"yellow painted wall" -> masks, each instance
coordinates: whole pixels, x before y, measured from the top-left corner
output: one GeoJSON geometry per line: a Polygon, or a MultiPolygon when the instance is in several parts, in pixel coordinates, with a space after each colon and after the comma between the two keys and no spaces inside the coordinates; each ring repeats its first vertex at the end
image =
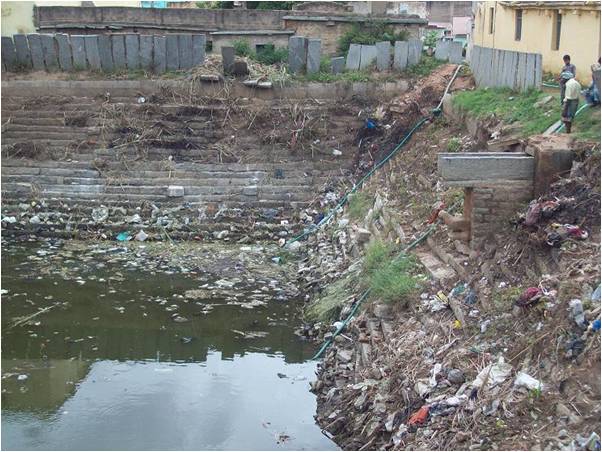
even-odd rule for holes
{"type": "Polygon", "coordinates": [[[591,72],[590,67],[600,56],[600,7],[598,3],[597,10],[561,10],[562,18],[560,45],[559,50],[552,50],[553,39],[554,15],[552,9],[523,9],[522,34],[520,42],[515,40],[515,25],[516,9],[504,6],[494,1],[480,2],[475,15],[475,26],[473,36],[473,41],[475,45],[500,49],[538,53],[542,54],[543,71],[559,73],[563,65],[562,56],[568,53],[571,57],[571,62],[577,67],[577,77],[582,84],[591,84],[591,72]],[[494,8],[494,32],[489,34],[490,8],[494,8]]]}
{"type": "Polygon", "coordinates": [[[0,29],[2,36],[11,36],[17,33],[30,33],[36,31],[33,20],[33,11],[34,1],[28,1],[19,2],[11,1],[3,1],[0,5],[1,11],[1,24],[0,29]]]}
{"type": "MultiPolygon", "coordinates": [[[[46,1],[2,1],[0,5],[1,7],[1,24],[0,31],[2,36],[11,36],[16,33],[31,33],[36,31],[33,19],[33,10],[34,4],[38,6],[81,6],[82,2],[73,0],[58,1],[48,0],[46,1]]],[[[121,6],[136,7],[140,6],[140,0],[97,0],[93,2],[95,6],[121,6]]]]}

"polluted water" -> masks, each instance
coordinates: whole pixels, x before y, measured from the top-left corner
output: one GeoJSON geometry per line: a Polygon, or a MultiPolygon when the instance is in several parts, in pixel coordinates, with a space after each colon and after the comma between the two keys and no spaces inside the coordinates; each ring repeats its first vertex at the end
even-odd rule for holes
{"type": "Polygon", "coordinates": [[[309,382],[315,378],[316,362],[310,360],[317,349],[294,332],[302,327],[300,296],[285,263],[276,264],[272,259],[279,251],[271,245],[166,244],[149,242],[86,242],[51,240],[24,241],[2,241],[2,450],[235,450],[334,450],[337,446],[322,434],[314,419],[316,400],[309,390],[309,382]]]}

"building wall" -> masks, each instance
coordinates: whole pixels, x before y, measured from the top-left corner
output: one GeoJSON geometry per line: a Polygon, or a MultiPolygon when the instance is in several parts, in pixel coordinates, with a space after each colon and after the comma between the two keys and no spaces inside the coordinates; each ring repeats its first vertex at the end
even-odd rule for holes
{"type": "MultiPolygon", "coordinates": [[[[18,33],[31,33],[36,31],[36,27],[34,23],[34,6],[76,6],[78,7],[82,5],[82,1],[68,1],[70,0],[60,1],[45,0],[43,1],[1,1],[1,32],[2,36],[11,36],[18,33]]],[[[93,2],[95,6],[140,6],[140,1],[136,0],[98,0],[93,2]]]]}
{"type": "Polygon", "coordinates": [[[432,1],[427,3],[427,17],[430,22],[440,22],[451,23],[453,17],[470,17],[472,13],[472,2],[468,1],[432,1]]]}
{"type": "Polygon", "coordinates": [[[475,25],[473,37],[473,43],[480,46],[517,51],[541,53],[543,62],[543,71],[558,73],[563,65],[562,57],[565,53],[571,55],[571,62],[577,66],[577,79],[584,84],[589,84],[591,80],[590,65],[596,61],[600,55],[600,6],[597,4],[597,10],[582,10],[574,9],[562,10],[562,21],[559,50],[553,50],[552,45],[554,25],[554,14],[552,9],[523,9],[522,24],[522,33],[520,41],[515,40],[515,25],[516,9],[505,6],[493,1],[487,1],[480,4],[475,15],[475,25]],[[494,12],[494,33],[489,33],[491,7],[494,12]]]}
{"type": "MultiPolygon", "coordinates": [[[[352,22],[334,22],[302,20],[296,20],[288,17],[285,21],[285,29],[294,30],[297,35],[313,38],[321,38],[321,47],[323,55],[334,55],[338,53],[338,41],[341,36],[352,27],[352,22]]],[[[397,32],[407,29],[412,37],[419,37],[420,25],[416,24],[391,24],[391,27],[397,32]]]]}

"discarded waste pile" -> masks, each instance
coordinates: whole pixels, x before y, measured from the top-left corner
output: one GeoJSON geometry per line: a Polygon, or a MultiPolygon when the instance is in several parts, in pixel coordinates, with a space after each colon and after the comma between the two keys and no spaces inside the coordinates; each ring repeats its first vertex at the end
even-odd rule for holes
{"type": "Polygon", "coordinates": [[[304,222],[314,222],[311,212],[323,209],[320,203],[336,199],[339,186],[351,184],[351,172],[355,158],[354,132],[363,122],[362,108],[358,105],[329,105],[316,101],[299,102],[290,100],[263,102],[256,99],[233,98],[226,93],[220,98],[193,97],[184,89],[146,98],[105,96],[101,99],[76,97],[68,98],[49,97],[35,101],[19,98],[5,98],[3,104],[4,117],[2,153],[3,226],[8,231],[31,231],[47,236],[118,239],[160,240],[179,239],[245,241],[287,238],[304,222]]]}
{"type": "MultiPolygon", "coordinates": [[[[299,278],[306,295],[306,325],[300,333],[324,343],[319,373],[311,388],[318,398],[317,420],[324,432],[345,450],[395,449],[446,450],[536,449],[600,450],[600,143],[581,143],[586,152],[576,156],[572,172],[551,185],[550,190],[501,224],[482,248],[472,249],[450,238],[448,228],[436,220],[442,205],[452,213],[461,205],[462,191],[444,187],[436,173],[436,155],[452,138],[460,151],[472,151],[480,139],[446,117],[431,119],[362,189],[351,196],[345,211],[303,242],[288,245],[306,256],[298,265],[299,278]]],[[[379,149],[377,142],[386,142],[395,108],[381,107],[381,125],[373,131],[373,156],[379,149]]]]}

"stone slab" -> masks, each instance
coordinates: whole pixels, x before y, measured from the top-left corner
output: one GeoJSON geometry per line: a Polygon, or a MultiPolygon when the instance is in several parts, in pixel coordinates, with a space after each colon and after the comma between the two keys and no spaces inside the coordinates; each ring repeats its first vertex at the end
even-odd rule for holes
{"type": "Polygon", "coordinates": [[[41,71],[45,70],[44,54],[42,48],[41,39],[39,34],[28,34],[27,37],[32,60],[32,66],[35,71],[41,71]]]}
{"type": "Polygon", "coordinates": [[[192,36],[192,65],[196,66],[204,64],[205,59],[206,43],[206,36],[202,34],[196,34],[192,36]]]}
{"type": "Polygon", "coordinates": [[[87,70],[87,63],[85,47],[85,36],[77,35],[71,35],[70,38],[72,51],[73,67],[76,70],[87,70]]]}
{"type": "Polygon", "coordinates": [[[438,154],[438,171],[442,178],[449,184],[465,186],[473,186],[476,181],[487,182],[498,180],[532,180],[535,166],[533,157],[520,153],[513,154],[496,152],[490,153],[483,152],[479,153],[464,153],[460,154],[442,153],[438,154]]]}
{"type": "Polygon", "coordinates": [[[422,41],[418,39],[410,39],[408,42],[409,47],[408,56],[408,65],[410,66],[418,64],[420,62],[422,54],[422,41]]]}
{"type": "Polygon", "coordinates": [[[3,36],[1,39],[1,57],[3,66],[9,71],[15,71],[17,68],[17,56],[15,46],[12,38],[3,36]]]}
{"type": "Polygon", "coordinates": [[[462,54],[463,52],[463,47],[462,43],[458,42],[450,42],[449,47],[449,55],[448,59],[450,63],[457,64],[461,64],[464,58],[462,54]]]}
{"type": "Polygon", "coordinates": [[[377,69],[381,71],[385,71],[390,69],[391,65],[391,43],[386,41],[376,43],[377,57],[377,69]]]}
{"type": "Polygon", "coordinates": [[[192,34],[179,34],[178,37],[179,64],[179,68],[185,70],[189,69],[193,66],[192,59],[192,34]]]}
{"type": "Polygon", "coordinates": [[[31,69],[32,67],[31,55],[28,44],[27,40],[27,36],[24,34],[14,34],[13,38],[16,54],[16,61],[19,66],[25,69],[31,69]]]}
{"type": "Polygon", "coordinates": [[[101,67],[103,71],[108,72],[112,72],[114,69],[113,57],[112,52],[111,37],[108,35],[98,35],[98,47],[101,67]]]}
{"type": "Polygon", "coordinates": [[[160,74],[165,72],[167,68],[166,45],[166,36],[153,36],[153,45],[154,49],[153,54],[153,72],[160,74]]]}
{"type": "Polygon", "coordinates": [[[98,45],[98,35],[88,35],[84,37],[85,45],[86,55],[90,69],[95,70],[101,70],[101,63],[99,50],[98,45]]]}
{"type": "Polygon", "coordinates": [[[233,73],[235,57],[235,51],[233,47],[229,46],[222,46],[221,50],[223,66],[223,74],[231,74],[233,73]]]}
{"type": "Polygon", "coordinates": [[[321,39],[308,39],[307,56],[307,66],[307,74],[319,72],[320,68],[321,52],[321,39]]]}
{"type": "Polygon", "coordinates": [[[397,70],[403,70],[407,67],[408,59],[409,45],[407,41],[396,41],[394,48],[394,68],[397,70]]]}
{"type": "Polygon", "coordinates": [[[140,68],[140,53],[139,34],[126,34],[125,37],[126,61],[128,71],[129,70],[136,70],[140,68]]]}
{"type": "MultiPolygon", "coordinates": [[[[535,71],[535,85],[536,89],[541,89],[542,85],[543,72],[542,65],[542,54],[536,54],[535,71]]],[[[598,69],[598,73],[597,84],[598,92],[600,92],[600,80],[599,75],[600,71],[598,69]]],[[[592,75],[594,82],[597,80],[594,72],[592,75]]]]}
{"type": "Polygon", "coordinates": [[[166,67],[168,71],[174,71],[179,69],[179,59],[178,40],[178,36],[174,34],[170,34],[166,36],[166,67]]]}
{"type": "Polygon", "coordinates": [[[140,49],[140,65],[142,69],[150,71],[153,67],[153,53],[154,41],[152,35],[140,35],[139,41],[140,49]]]}
{"type": "Polygon", "coordinates": [[[346,60],[346,68],[349,70],[359,70],[360,66],[361,54],[361,45],[357,44],[351,44],[349,48],[346,60]]]}
{"type": "Polygon", "coordinates": [[[53,35],[49,34],[41,34],[40,36],[42,48],[44,55],[44,59],[47,71],[55,71],[60,69],[58,59],[58,54],[56,46],[56,42],[53,35]]]}
{"type": "Polygon", "coordinates": [[[449,59],[450,49],[450,43],[449,41],[439,40],[436,45],[435,52],[435,58],[439,60],[446,61],[449,59]]]}
{"type": "Polygon", "coordinates": [[[112,52],[114,69],[120,71],[126,69],[127,65],[126,61],[126,57],[125,40],[124,35],[119,34],[111,35],[112,52]]]}
{"type": "Polygon", "coordinates": [[[337,74],[343,72],[345,68],[345,58],[343,57],[336,57],[331,59],[331,71],[333,74],[337,74]]]}
{"type": "Polygon", "coordinates": [[[532,53],[528,53],[526,59],[526,66],[525,85],[525,89],[529,89],[535,87],[535,75],[536,55],[532,53]]]}
{"type": "Polygon", "coordinates": [[[289,69],[291,73],[299,73],[305,70],[306,66],[307,56],[307,49],[308,43],[306,38],[302,36],[293,36],[289,38],[288,51],[288,61],[289,69]]]}
{"type": "Polygon", "coordinates": [[[54,35],[57,43],[58,53],[58,58],[60,69],[64,71],[71,71],[73,68],[72,53],[70,39],[69,35],[60,33],[54,35]]]}
{"type": "Polygon", "coordinates": [[[375,45],[362,45],[360,52],[360,64],[359,69],[365,69],[375,64],[377,56],[377,50],[375,45]]]}

